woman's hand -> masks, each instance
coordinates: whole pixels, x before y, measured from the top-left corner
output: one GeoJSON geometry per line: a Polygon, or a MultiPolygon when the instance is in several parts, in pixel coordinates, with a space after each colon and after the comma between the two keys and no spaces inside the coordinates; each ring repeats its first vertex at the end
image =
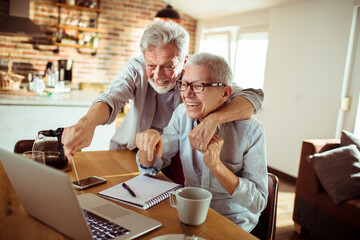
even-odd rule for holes
{"type": "Polygon", "coordinates": [[[220,153],[225,140],[216,135],[214,135],[209,144],[207,150],[203,154],[203,158],[204,162],[209,169],[223,186],[229,193],[229,194],[233,194],[239,183],[238,177],[226,167],[220,159],[220,153]]]}
{"type": "Polygon", "coordinates": [[[215,168],[220,163],[221,163],[220,157],[220,153],[224,142],[222,138],[215,134],[210,141],[210,142],[206,150],[203,154],[205,154],[203,156],[204,162],[209,169],[211,170],[215,168]]]}
{"type": "Polygon", "coordinates": [[[158,131],[151,129],[149,129],[136,135],[136,145],[139,149],[140,150],[139,155],[141,164],[145,167],[152,167],[153,164],[155,160],[154,155],[154,150],[156,155],[156,156],[161,157],[162,155],[163,144],[160,133],[158,131]]]}

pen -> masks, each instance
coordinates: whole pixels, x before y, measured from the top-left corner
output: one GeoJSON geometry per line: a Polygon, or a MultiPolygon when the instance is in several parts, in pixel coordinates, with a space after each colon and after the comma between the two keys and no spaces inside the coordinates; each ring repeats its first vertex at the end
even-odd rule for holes
{"type": "Polygon", "coordinates": [[[122,186],[134,197],[136,197],[135,193],[131,190],[131,189],[126,183],[122,183],[122,186]]]}

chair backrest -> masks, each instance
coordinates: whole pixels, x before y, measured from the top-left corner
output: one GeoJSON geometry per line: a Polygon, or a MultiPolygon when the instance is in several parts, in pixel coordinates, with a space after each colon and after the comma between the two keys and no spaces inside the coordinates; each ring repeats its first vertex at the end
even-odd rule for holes
{"type": "Polygon", "coordinates": [[[279,181],[276,175],[272,174],[273,173],[268,173],[268,199],[266,208],[262,212],[260,216],[259,221],[257,225],[251,233],[255,236],[262,240],[275,240],[276,224],[277,209],[278,195],[278,191],[279,181]]]}
{"type": "Polygon", "coordinates": [[[14,149],[14,153],[23,153],[27,151],[31,151],[32,149],[33,144],[35,140],[33,139],[29,140],[20,140],[15,144],[14,149]]]}

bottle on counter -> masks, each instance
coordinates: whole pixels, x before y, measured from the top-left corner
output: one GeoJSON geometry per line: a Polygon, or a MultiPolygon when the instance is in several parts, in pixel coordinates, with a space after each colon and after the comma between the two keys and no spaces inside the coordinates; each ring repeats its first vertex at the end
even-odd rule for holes
{"type": "Polygon", "coordinates": [[[42,93],[45,89],[45,84],[43,80],[40,75],[41,74],[35,74],[33,77],[33,81],[30,82],[29,87],[31,92],[42,93]]]}
{"type": "Polygon", "coordinates": [[[46,79],[46,83],[47,87],[55,87],[57,84],[58,80],[59,80],[57,71],[56,71],[53,63],[52,62],[48,62],[46,68],[45,73],[46,79]]]}

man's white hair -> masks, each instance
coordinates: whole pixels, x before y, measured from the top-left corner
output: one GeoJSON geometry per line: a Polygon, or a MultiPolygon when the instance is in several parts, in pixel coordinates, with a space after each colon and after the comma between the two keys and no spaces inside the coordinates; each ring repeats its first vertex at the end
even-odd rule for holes
{"type": "Polygon", "coordinates": [[[179,25],[174,22],[170,21],[157,21],[148,25],[145,30],[141,39],[140,46],[141,50],[143,54],[150,47],[161,47],[168,44],[174,44],[177,48],[179,52],[178,53],[180,58],[180,62],[183,62],[188,54],[189,48],[189,35],[186,30],[179,25]]]}

